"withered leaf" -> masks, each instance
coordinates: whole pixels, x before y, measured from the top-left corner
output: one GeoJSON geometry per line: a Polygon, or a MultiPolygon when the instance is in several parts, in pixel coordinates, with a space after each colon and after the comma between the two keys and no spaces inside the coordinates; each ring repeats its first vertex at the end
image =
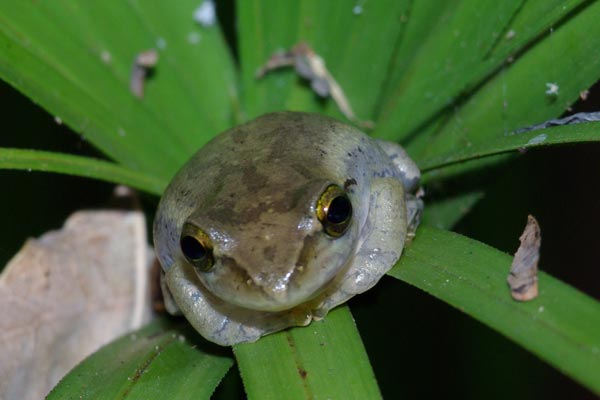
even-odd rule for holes
{"type": "Polygon", "coordinates": [[[285,67],[293,67],[299,76],[309,81],[314,92],[321,97],[331,97],[334,101],[340,110],[349,120],[366,129],[372,129],[375,124],[371,121],[364,121],[357,118],[342,88],[327,68],[324,59],[318,54],[305,42],[300,42],[287,51],[274,53],[267,62],[256,72],[256,78],[260,79],[271,71],[285,67]]]}
{"type": "Polygon", "coordinates": [[[48,232],[37,239],[29,239],[8,264],[0,277],[0,399],[42,399],[62,376],[85,357],[116,337],[139,327],[151,318],[151,305],[149,289],[149,268],[153,259],[146,237],[145,219],[141,212],[109,211],[76,212],[70,216],[61,230],[48,232]]]}
{"type": "Polygon", "coordinates": [[[534,217],[529,214],[527,224],[522,235],[519,238],[521,243],[514,257],[510,272],[507,279],[513,299],[520,301],[527,301],[537,297],[538,293],[537,276],[539,256],[539,252],[541,244],[541,231],[538,223],[534,217]]]}
{"type": "Polygon", "coordinates": [[[158,52],[153,49],[138,53],[132,67],[130,82],[130,90],[137,98],[143,98],[145,81],[150,70],[155,67],[158,62],[159,56],[158,52]]]}

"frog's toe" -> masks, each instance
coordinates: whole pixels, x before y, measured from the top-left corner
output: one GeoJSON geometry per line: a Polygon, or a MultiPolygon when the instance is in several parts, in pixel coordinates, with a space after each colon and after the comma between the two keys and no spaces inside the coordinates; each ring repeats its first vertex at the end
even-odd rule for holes
{"type": "Polygon", "coordinates": [[[424,204],[421,198],[413,195],[409,194],[406,201],[407,211],[407,221],[408,225],[407,230],[407,240],[412,240],[418,227],[420,223],[422,213],[424,208],[424,204]]]}
{"type": "Polygon", "coordinates": [[[160,283],[163,300],[165,308],[168,313],[172,315],[182,315],[181,311],[174,299],[172,294],[167,284],[164,271],[161,269],[160,279],[160,283]]]}

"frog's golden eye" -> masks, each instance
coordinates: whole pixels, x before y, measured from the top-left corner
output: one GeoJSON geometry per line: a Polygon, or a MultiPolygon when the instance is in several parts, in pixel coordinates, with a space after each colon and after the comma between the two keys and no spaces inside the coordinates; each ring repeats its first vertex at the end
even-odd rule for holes
{"type": "Polygon", "coordinates": [[[346,192],[340,187],[336,185],[329,185],[321,195],[317,202],[316,210],[318,219],[323,226],[326,233],[333,237],[339,237],[346,231],[349,226],[352,219],[352,204],[346,192]]]}
{"type": "Polygon", "coordinates": [[[211,241],[207,234],[197,227],[191,224],[186,223],[183,228],[180,240],[180,247],[183,254],[187,261],[200,271],[205,272],[210,270],[214,263],[214,260],[211,241]]]}

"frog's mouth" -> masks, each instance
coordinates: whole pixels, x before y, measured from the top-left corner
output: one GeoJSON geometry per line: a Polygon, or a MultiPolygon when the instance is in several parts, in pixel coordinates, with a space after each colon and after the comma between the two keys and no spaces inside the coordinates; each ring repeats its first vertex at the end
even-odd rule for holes
{"type": "Polygon", "coordinates": [[[289,265],[287,269],[278,268],[274,265],[263,265],[259,268],[251,268],[241,265],[238,261],[226,256],[220,256],[215,264],[214,272],[210,272],[201,278],[207,289],[214,295],[226,302],[248,309],[272,312],[288,310],[318,298],[324,291],[328,290],[334,281],[345,272],[351,262],[348,255],[354,254],[352,235],[346,240],[339,239],[333,240],[325,236],[321,231],[313,235],[305,237],[303,246],[299,247],[295,263],[289,265]],[[249,275],[248,271],[257,271],[249,275]]]}

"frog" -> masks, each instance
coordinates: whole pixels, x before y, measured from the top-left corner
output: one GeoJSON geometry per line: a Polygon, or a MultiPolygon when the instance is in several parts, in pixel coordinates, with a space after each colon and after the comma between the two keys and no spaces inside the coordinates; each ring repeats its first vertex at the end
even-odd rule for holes
{"type": "Polygon", "coordinates": [[[183,314],[195,329],[207,340],[223,346],[256,341],[262,336],[296,326],[304,326],[324,318],[330,310],[374,286],[399,259],[406,243],[414,235],[424,205],[418,193],[420,173],[417,165],[400,145],[371,137],[354,127],[327,116],[311,113],[282,111],[267,114],[217,135],[192,156],[175,175],[160,199],[153,226],[154,247],[162,269],[161,284],[167,310],[173,314],[183,314]]]}

